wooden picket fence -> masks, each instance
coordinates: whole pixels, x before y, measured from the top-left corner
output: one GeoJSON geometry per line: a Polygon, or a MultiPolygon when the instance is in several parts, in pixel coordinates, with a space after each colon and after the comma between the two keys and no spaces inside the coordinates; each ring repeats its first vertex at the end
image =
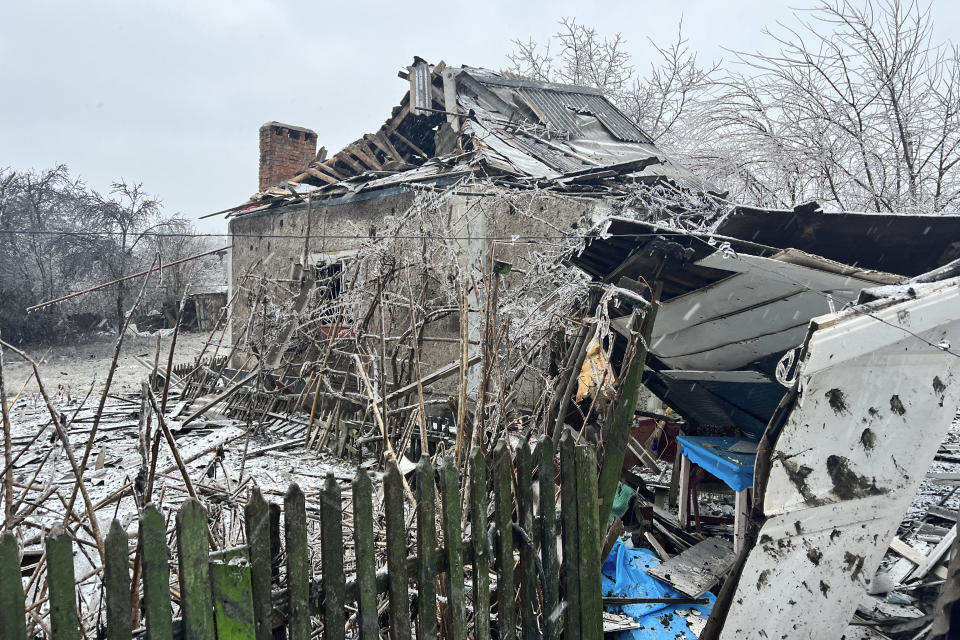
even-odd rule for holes
{"type": "MultiPolygon", "coordinates": [[[[426,456],[418,463],[412,490],[395,466],[389,463],[383,480],[386,564],[378,569],[375,541],[372,480],[360,470],[352,483],[355,573],[346,576],[341,491],[332,474],[327,477],[320,500],[320,576],[312,576],[304,493],[293,483],[284,498],[282,541],[278,505],[269,505],[255,489],[245,507],[246,546],[210,553],[207,513],[196,499],[184,502],[176,515],[177,581],[171,586],[165,518],[150,504],[141,513],[139,533],[142,551],[142,620],[149,640],[218,638],[268,640],[285,630],[290,640],[310,640],[315,621],[322,625],[324,640],[378,640],[381,625],[380,594],[386,594],[385,625],[390,640],[466,640],[469,633],[474,640],[525,640],[601,640],[602,614],[596,456],[592,447],[577,445],[566,435],[560,443],[560,506],[558,518],[554,448],[548,437],[538,443],[536,454],[524,443],[513,458],[502,440],[495,448],[489,470],[485,456],[477,451],[469,458],[469,495],[461,496],[461,474],[449,459],[435,469],[426,456]],[[415,499],[415,553],[408,554],[404,502],[415,499]],[[180,617],[174,620],[170,591],[179,595],[180,617]],[[534,504],[534,472],[542,490],[534,504]],[[463,521],[470,522],[470,537],[461,535],[463,521]],[[410,583],[416,584],[416,598],[410,598],[410,583]],[[468,601],[473,613],[469,629],[468,601]],[[491,589],[491,569],[497,579],[491,589]]],[[[79,639],[72,539],[58,527],[45,537],[50,632],[53,640],[79,639]]],[[[127,535],[115,520],[105,541],[104,587],[106,628],[98,633],[110,640],[131,639],[135,617],[131,609],[130,558],[127,535]]],[[[7,531],[0,540],[0,637],[27,638],[24,596],[16,537],[7,531]]]]}

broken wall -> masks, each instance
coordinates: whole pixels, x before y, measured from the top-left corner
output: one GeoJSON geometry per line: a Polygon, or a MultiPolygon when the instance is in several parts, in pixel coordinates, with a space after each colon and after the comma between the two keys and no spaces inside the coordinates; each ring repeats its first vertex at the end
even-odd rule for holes
{"type": "MultiPolygon", "coordinates": [[[[595,216],[602,202],[596,199],[579,199],[535,191],[506,191],[476,180],[467,186],[422,189],[396,188],[370,194],[286,206],[264,212],[234,217],[229,224],[233,240],[231,293],[236,295],[231,328],[236,348],[234,367],[252,366],[250,335],[256,338],[263,315],[282,316],[299,286],[295,269],[302,261],[307,233],[306,253],[315,257],[324,253],[334,261],[343,259],[345,280],[363,291],[350,292],[354,314],[377,295],[377,275],[392,274],[384,292],[387,352],[396,345],[395,339],[410,328],[409,297],[427,299],[435,312],[426,326],[419,359],[421,376],[460,359],[460,299],[466,289],[469,303],[470,356],[477,356],[484,329],[492,259],[510,265],[509,272],[498,277],[498,334],[501,349],[530,341],[561,321],[553,314],[536,312],[535,305],[562,302],[564,289],[584,288],[586,278],[572,279],[557,261],[570,248],[572,227],[582,218],[595,216]],[[357,260],[364,262],[361,274],[350,266],[357,260]]],[[[534,363],[522,378],[521,404],[528,404],[542,387],[545,362],[534,363]]],[[[429,389],[435,394],[454,394],[459,386],[458,376],[452,376],[429,389]]],[[[409,359],[405,353],[387,363],[389,380],[397,378],[409,359]]],[[[471,367],[469,386],[476,390],[479,367],[471,367]]],[[[372,327],[379,323],[379,311],[372,317],[372,327]]]]}

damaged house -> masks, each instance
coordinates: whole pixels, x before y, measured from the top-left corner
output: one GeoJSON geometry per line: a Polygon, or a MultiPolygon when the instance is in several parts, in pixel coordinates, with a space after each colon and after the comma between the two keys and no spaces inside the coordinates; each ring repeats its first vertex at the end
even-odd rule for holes
{"type": "Polygon", "coordinates": [[[708,621],[684,631],[712,638],[840,638],[868,587],[960,404],[958,354],[960,319],[954,263],[960,256],[960,217],[826,213],[813,205],[772,212],[729,205],[711,187],[663,154],[641,130],[596,90],[520,79],[480,69],[416,61],[401,74],[410,88],[383,126],[330,156],[311,130],[272,122],[261,127],[260,193],[231,211],[231,368],[266,367],[308,416],[307,446],[395,454],[453,446],[459,463],[471,445],[486,450],[503,435],[559,437],[566,426],[599,443],[601,516],[616,510],[612,493],[621,477],[655,507],[645,529],[688,547],[648,572],[682,597],[709,600],[708,621]],[[719,530],[699,509],[698,487],[710,481],[735,495],[730,542],[701,533],[719,530]],[[680,418],[637,408],[637,395],[646,389],[680,418]],[[661,422],[641,435],[635,429],[643,414],[661,422]],[[642,479],[627,468],[637,461],[648,469],[642,479]]]}

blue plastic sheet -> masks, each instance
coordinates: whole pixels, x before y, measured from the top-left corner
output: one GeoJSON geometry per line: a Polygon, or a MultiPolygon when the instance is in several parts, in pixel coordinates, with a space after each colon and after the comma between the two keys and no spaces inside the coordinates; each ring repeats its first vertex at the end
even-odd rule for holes
{"type": "Polygon", "coordinates": [[[744,444],[755,445],[754,441],[729,437],[678,436],[677,441],[682,445],[682,454],[691,461],[721,480],[736,492],[752,486],[756,451],[749,453],[730,451],[731,447],[744,444]]]}
{"type": "MultiPolygon", "coordinates": [[[[659,564],[659,559],[650,550],[629,548],[619,539],[602,566],[602,588],[604,596],[655,598],[684,598],[688,597],[659,580],[646,574],[646,570],[659,564]]],[[[606,607],[607,611],[624,613],[641,624],[641,628],[618,633],[620,640],[648,640],[658,638],[665,640],[697,639],[696,635],[691,631],[686,617],[679,615],[675,611],[691,611],[706,621],[716,597],[708,592],[704,597],[709,600],[709,604],[702,605],[652,604],[636,604],[606,607]]]]}

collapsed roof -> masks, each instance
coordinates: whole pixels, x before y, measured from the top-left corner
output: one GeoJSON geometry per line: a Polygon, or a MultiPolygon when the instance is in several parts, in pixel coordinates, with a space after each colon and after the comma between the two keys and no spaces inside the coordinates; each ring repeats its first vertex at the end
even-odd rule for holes
{"type": "Polygon", "coordinates": [[[298,199],[306,195],[325,197],[342,196],[400,184],[424,181],[453,180],[472,174],[495,178],[513,186],[544,186],[571,191],[607,191],[626,180],[652,182],[666,179],[679,186],[699,191],[714,191],[713,187],[669,159],[631,119],[594,88],[514,78],[486,69],[432,65],[418,58],[400,76],[410,82],[410,88],[378,131],[364,135],[328,158],[324,148],[301,173],[254,196],[251,201],[227,211],[251,212],[298,199]]]}
{"type": "MultiPolygon", "coordinates": [[[[776,368],[782,357],[802,343],[812,318],[833,312],[858,301],[862,291],[883,285],[896,285],[957,260],[960,249],[960,215],[914,216],[856,213],[825,213],[813,204],[779,212],[739,207],[715,224],[712,232],[691,232],[667,225],[616,217],[605,220],[594,229],[583,249],[569,260],[597,280],[629,289],[660,281],[663,289],[649,349],[644,384],[693,424],[734,427],[746,436],[759,438],[787,388],[776,379],[776,368]]],[[[626,336],[628,316],[612,320],[612,326],[626,336]]]]}

